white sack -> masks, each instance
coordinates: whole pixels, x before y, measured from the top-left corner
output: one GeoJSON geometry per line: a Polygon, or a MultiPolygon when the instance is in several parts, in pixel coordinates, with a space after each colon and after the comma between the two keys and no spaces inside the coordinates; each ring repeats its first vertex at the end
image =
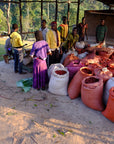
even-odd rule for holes
{"type": "Polygon", "coordinates": [[[54,94],[59,95],[67,95],[67,90],[69,78],[69,73],[67,69],[65,68],[57,68],[53,70],[49,83],[49,86],[48,91],[54,94]],[[56,74],[56,73],[54,72],[58,70],[63,70],[67,72],[63,75],[56,74]]]}
{"type": "Polygon", "coordinates": [[[80,59],[82,59],[87,56],[88,52],[85,52],[78,55],[79,60],[80,59]]]}
{"type": "Polygon", "coordinates": [[[85,45],[84,41],[80,41],[82,42],[76,42],[76,48],[82,49],[86,46],[85,45]]]}
{"type": "Polygon", "coordinates": [[[52,73],[55,68],[64,68],[64,67],[61,63],[57,63],[55,64],[51,64],[49,68],[48,69],[48,76],[50,80],[50,78],[52,73]]]}
{"type": "Polygon", "coordinates": [[[105,85],[103,99],[106,106],[107,104],[107,103],[109,96],[109,91],[113,86],[114,88],[114,77],[111,78],[107,81],[105,85]]]}

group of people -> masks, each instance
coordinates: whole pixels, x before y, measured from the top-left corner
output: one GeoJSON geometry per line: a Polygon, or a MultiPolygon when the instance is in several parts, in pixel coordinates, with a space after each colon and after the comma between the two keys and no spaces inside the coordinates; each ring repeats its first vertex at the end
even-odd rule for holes
{"type": "Polygon", "coordinates": [[[63,19],[63,23],[57,28],[57,24],[55,21],[51,22],[51,28],[49,31],[46,27],[46,21],[44,20],[42,20],[40,30],[36,31],[35,34],[36,42],[34,43],[30,54],[33,59],[34,57],[33,68],[33,88],[38,89],[43,88],[41,89],[45,89],[45,85],[47,81],[48,83],[47,69],[47,65],[50,66],[50,65],[55,63],[59,63],[63,53],[66,52],[73,47],[75,48],[75,44],[78,40],[79,42],[79,36],[77,33],[77,28],[75,27],[73,28],[72,33],[68,34],[68,28],[67,19],[64,15],[63,19]],[[47,58],[47,63],[46,61],[47,58]]]}
{"type": "MultiPolygon", "coordinates": [[[[46,20],[42,20],[41,24],[41,28],[39,30],[35,31],[35,38],[36,40],[32,47],[30,54],[30,55],[33,59],[33,88],[38,89],[45,89],[45,85],[48,81],[47,70],[47,65],[49,66],[54,63],[59,63],[62,56],[62,54],[68,52],[71,48],[71,51],[73,47],[75,50],[75,46],[76,42],[80,41],[84,41],[85,36],[85,34],[87,39],[87,32],[88,26],[85,21],[85,17],[82,18],[82,22],[77,25],[77,27],[74,27],[71,33],[68,34],[68,30],[67,17],[65,16],[63,16],[62,21],[63,19],[63,23],[57,28],[57,24],[55,21],[51,22],[51,29],[48,29],[46,26],[46,20]]],[[[22,41],[21,36],[18,32],[17,34],[18,29],[18,25],[17,24],[13,24],[12,28],[12,32],[10,35],[10,41],[12,46],[14,50],[14,56],[13,54],[14,60],[14,71],[15,73],[19,72],[21,74],[25,74],[22,69],[23,61],[23,47],[24,45],[22,41]]],[[[97,42],[103,42],[106,36],[107,29],[104,23],[104,20],[103,20],[96,30],[96,38],[97,42]]]]}

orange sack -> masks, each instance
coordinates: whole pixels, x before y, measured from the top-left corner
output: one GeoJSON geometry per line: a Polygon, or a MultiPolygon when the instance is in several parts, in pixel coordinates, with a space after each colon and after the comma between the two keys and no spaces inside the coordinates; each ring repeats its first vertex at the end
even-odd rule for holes
{"type": "Polygon", "coordinates": [[[87,77],[83,79],[81,89],[81,98],[84,104],[89,107],[95,110],[102,111],[104,110],[103,100],[102,96],[103,98],[103,79],[96,76],[90,76],[92,77],[87,77]]]}
{"type": "Polygon", "coordinates": [[[97,69],[97,67],[94,71],[95,75],[101,78],[102,78],[104,83],[109,79],[112,77],[113,77],[113,73],[109,70],[108,71],[107,67],[105,67],[101,69],[97,69]]]}
{"type": "Polygon", "coordinates": [[[108,68],[113,74],[113,78],[114,76],[114,61],[110,61],[108,64],[108,68]]]}
{"type": "Polygon", "coordinates": [[[111,54],[105,51],[101,51],[100,50],[99,55],[104,57],[109,58],[111,54]]]}
{"type": "Polygon", "coordinates": [[[114,87],[112,87],[109,91],[109,97],[108,102],[106,108],[102,113],[106,118],[113,122],[114,122],[114,87]]]}
{"type": "Polygon", "coordinates": [[[72,53],[73,54],[69,54],[65,59],[63,62],[63,65],[66,67],[69,63],[70,65],[70,62],[74,61],[72,60],[77,60],[79,58],[77,57],[72,53]]]}
{"type": "Polygon", "coordinates": [[[93,74],[93,72],[90,68],[86,67],[81,67],[83,68],[79,68],[81,69],[75,74],[68,87],[68,94],[71,99],[74,99],[78,97],[81,91],[81,85],[83,78],[90,76],[94,75],[93,74]]]}

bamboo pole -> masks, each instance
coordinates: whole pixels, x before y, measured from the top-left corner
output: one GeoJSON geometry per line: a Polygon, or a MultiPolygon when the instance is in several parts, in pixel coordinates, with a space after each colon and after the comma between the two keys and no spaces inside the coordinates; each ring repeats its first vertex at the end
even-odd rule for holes
{"type": "Polygon", "coordinates": [[[49,17],[49,13],[50,15],[49,10],[49,1],[47,4],[47,9],[48,19],[49,17]]]}
{"type": "MultiPolygon", "coordinates": [[[[7,22],[8,30],[8,34],[10,34],[10,24],[9,20],[10,10],[11,3],[8,3],[7,14],[7,22]]],[[[8,1],[10,2],[11,0],[8,1]]]]}
{"type": "Polygon", "coordinates": [[[56,1],[56,5],[55,18],[56,23],[57,22],[57,18],[58,8],[57,0],[56,1]]]}
{"type": "Polygon", "coordinates": [[[43,0],[41,0],[41,22],[43,19],[43,0]]]}
{"type": "Polygon", "coordinates": [[[12,3],[19,4],[19,0],[18,2],[16,1],[10,1],[6,0],[8,1],[0,0],[0,2],[5,3],[12,3]]]}
{"type": "Polygon", "coordinates": [[[18,1],[20,1],[19,6],[20,16],[19,21],[20,19],[20,33],[22,37],[22,15],[21,4],[21,0],[18,1]]]}
{"type": "MultiPolygon", "coordinates": [[[[30,2],[28,3],[35,2],[41,2],[41,0],[33,1],[35,0],[31,1],[28,1],[22,0],[22,2],[27,2],[25,3],[30,2]]],[[[42,2],[49,3],[47,2],[51,3],[55,3],[56,1],[57,0],[53,1],[44,1],[42,2]]],[[[66,1],[61,2],[63,1],[58,1],[58,3],[68,3],[67,1],[65,2],[66,1]]],[[[71,1],[71,3],[79,3],[77,2],[71,1]]]]}
{"type": "Polygon", "coordinates": [[[67,19],[68,23],[68,33],[69,31],[69,23],[70,11],[70,0],[68,2],[68,6],[67,17],[68,21],[67,19]]]}
{"type": "Polygon", "coordinates": [[[80,4],[80,0],[78,0],[78,1],[77,14],[76,25],[78,25],[79,19],[79,12],[80,4]]]}

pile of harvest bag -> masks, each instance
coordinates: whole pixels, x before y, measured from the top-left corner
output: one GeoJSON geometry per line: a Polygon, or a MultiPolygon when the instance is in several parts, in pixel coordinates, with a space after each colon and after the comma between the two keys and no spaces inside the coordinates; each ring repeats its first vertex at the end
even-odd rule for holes
{"type": "Polygon", "coordinates": [[[114,106],[113,108],[114,102],[114,57],[114,53],[100,50],[99,52],[98,50],[99,55],[94,54],[96,53],[91,53],[86,56],[82,59],[72,54],[67,55],[63,62],[63,65],[58,63],[53,65],[49,67],[48,74],[50,79],[49,84],[49,92],[59,95],[68,95],[70,99],[75,99],[81,96],[82,101],[86,106],[90,108],[98,111],[102,111],[102,114],[107,118],[113,122],[114,122],[114,111],[114,106]],[[105,53],[105,57],[104,55],[103,53],[105,53]]]}

